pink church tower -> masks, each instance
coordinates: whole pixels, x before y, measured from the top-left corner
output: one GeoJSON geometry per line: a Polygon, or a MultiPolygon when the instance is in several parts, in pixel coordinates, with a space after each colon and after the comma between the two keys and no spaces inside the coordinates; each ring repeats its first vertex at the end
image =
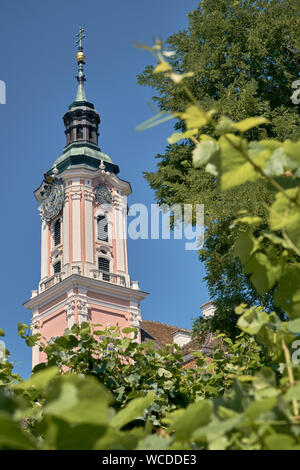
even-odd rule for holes
{"type": "MultiPolygon", "coordinates": [[[[41,232],[41,279],[37,290],[32,291],[31,299],[23,305],[32,312],[32,329],[41,333],[47,340],[62,335],[65,329],[77,322],[86,321],[104,325],[118,325],[122,328],[128,326],[139,327],[141,320],[140,301],[148,295],[139,289],[139,282],[131,281],[128,268],[126,235],[127,197],[131,192],[130,184],[118,177],[119,169],[105,153],[101,152],[98,143],[100,117],[93,104],[87,101],[84,89],[85,77],[83,71],[85,60],[82,46],[83,32],[81,28],[78,35],[78,52],[76,57],[78,65],[78,89],[76,98],[63,117],[65,126],[66,144],[62,154],[54,163],[51,169],[46,173],[40,186],[34,193],[37,200],[42,221],[41,232]]],[[[44,359],[36,346],[33,350],[32,363],[33,367],[44,359]]]]}

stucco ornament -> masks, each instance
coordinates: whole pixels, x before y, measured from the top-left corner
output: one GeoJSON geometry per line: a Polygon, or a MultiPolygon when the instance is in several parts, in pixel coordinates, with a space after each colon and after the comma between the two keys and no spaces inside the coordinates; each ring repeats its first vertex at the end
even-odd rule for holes
{"type": "Polygon", "coordinates": [[[52,183],[48,185],[42,196],[42,201],[38,209],[40,213],[42,220],[48,222],[58,215],[62,208],[64,201],[64,190],[63,183],[61,179],[55,179],[52,183]]]}
{"type": "Polygon", "coordinates": [[[96,201],[101,205],[104,204],[111,204],[112,202],[112,196],[110,191],[107,186],[100,184],[95,188],[94,192],[96,201]]]}

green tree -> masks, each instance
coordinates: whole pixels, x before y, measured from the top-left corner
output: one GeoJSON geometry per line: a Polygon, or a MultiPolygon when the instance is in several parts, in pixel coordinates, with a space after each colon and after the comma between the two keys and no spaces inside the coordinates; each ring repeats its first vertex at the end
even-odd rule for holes
{"type": "MultiPolygon", "coordinates": [[[[300,137],[300,121],[297,107],[291,102],[292,82],[297,79],[300,62],[300,3],[295,0],[243,0],[202,0],[197,8],[188,15],[189,24],[186,30],[176,33],[167,39],[168,48],[176,53],[169,60],[175,72],[182,73],[193,72],[193,77],[186,78],[185,82],[204,110],[215,109],[217,117],[223,113],[229,118],[236,120],[263,114],[271,122],[248,131],[247,136],[252,139],[273,138],[294,140],[300,137]]],[[[273,201],[273,193],[265,182],[248,182],[225,192],[220,192],[215,176],[205,172],[203,168],[195,169],[192,164],[194,141],[185,139],[182,144],[172,143],[166,148],[165,154],[156,156],[159,160],[156,172],[145,172],[145,177],[155,191],[157,202],[171,205],[175,203],[203,203],[205,207],[206,241],[199,253],[200,260],[206,265],[206,280],[211,298],[216,301],[216,314],[208,326],[214,330],[221,330],[233,336],[238,332],[233,308],[246,298],[248,305],[261,304],[268,310],[273,309],[273,295],[272,290],[261,297],[253,287],[248,275],[243,273],[240,263],[233,257],[233,247],[237,232],[231,228],[232,222],[240,211],[246,210],[251,214],[266,218],[266,207],[273,201]]],[[[175,113],[184,111],[189,100],[185,90],[163,73],[154,73],[154,68],[150,64],[138,78],[138,84],[152,87],[156,93],[153,99],[161,110],[175,113]]],[[[185,122],[179,118],[175,125],[176,131],[186,131],[185,122]]],[[[203,129],[204,134],[215,135],[216,131],[208,124],[203,129]]],[[[195,324],[195,330],[204,325],[198,320],[195,324]]],[[[224,127],[226,120],[219,124],[224,127]]]]}

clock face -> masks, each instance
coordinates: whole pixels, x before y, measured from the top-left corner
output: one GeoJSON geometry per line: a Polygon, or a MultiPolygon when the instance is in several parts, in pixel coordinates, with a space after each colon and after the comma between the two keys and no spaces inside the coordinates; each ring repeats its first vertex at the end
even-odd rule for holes
{"type": "Polygon", "coordinates": [[[94,189],[96,201],[101,205],[104,204],[111,204],[112,202],[112,196],[110,190],[105,186],[100,184],[94,189]]]}
{"type": "Polygon", "coordinates": [[[56,178],[52,183],[48,185],[43,195],[42,201],[39,207],[39,209],[42,220],[48,222],[58,215],[62,208],[64,200],[64,189],[62,181],[56,178]]]}

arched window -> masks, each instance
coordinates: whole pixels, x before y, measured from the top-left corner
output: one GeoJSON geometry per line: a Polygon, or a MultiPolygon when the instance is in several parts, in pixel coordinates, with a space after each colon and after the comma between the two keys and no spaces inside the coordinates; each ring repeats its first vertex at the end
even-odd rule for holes
{"type": "Polygon", "coordinates": [[[76,134],[76,138],[79,139],[83,139],[83,127],[84,126],[80,125],[77,127],[76,134]]]}
{"type": "Polygon", "coordinates": [[[107,242],[108,240],[108,224],[106,216],[100,215],[102,216],[98,216],[97,221],[97,236],[98,240],[105,241],[107,242]]]}
{"type": "MultiPolygon", "coordinates": [[[[110,264],[109,259],[100,257],[98,259],[98,269],[101,271],[109,272],[110,270],[110,264]]],[[[106,274],[103,274],[103,280],[108,281],[110,280],[110,276],[106,274]]]]}
{"type": "Polygon", "coordinates": [[[55,246],[60,244],[61,240],[61,224],[60,219],[57,219],[54,225],[54,244],[55,246]]]}
{"type": "Polygon", "coordinates": [[[89,140],[93,140],[93,130],[90,126],[89,129],[89,140]]]}
{"type": "Polygon", "coordinates": [[[53,269],[54,267],[54,273],[60,273],[61,271],[61,261],[58,261],[55,265],[54,263],[53,269]]]}

